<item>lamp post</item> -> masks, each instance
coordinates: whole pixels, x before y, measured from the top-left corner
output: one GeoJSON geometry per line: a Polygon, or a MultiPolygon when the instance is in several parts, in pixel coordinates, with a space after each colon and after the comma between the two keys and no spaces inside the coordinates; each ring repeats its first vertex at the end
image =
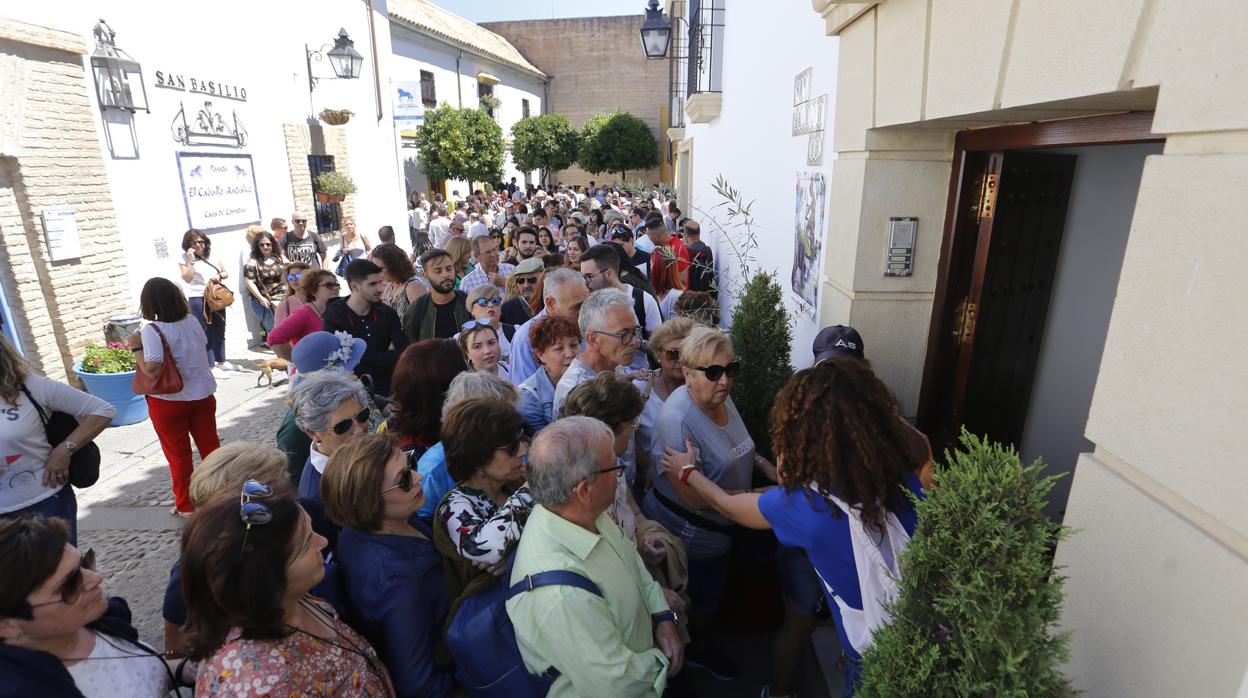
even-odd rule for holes
{"type": "Polygon", "coordinates": [[[641,41],[643,52],[647,59],[659,59],[666,58],[671,34],[671,23],[663,18],[663,11],[659,6],[659,0],[650,0],[649,5],[645,12],[645,21],[640,30],[641,41]]]}
{"type": "Polygon", "coordinates": [[[102,113],[110,109],[126,110],[133,114],[139,109],[149,113],[145,85],[143,81],[140,64],[115,44],[115,32],[101,18],[94,28],[96,47],[90,58],[96,89],[97,102],[102,113]],[[140,88],[142,97],[141,102],[136,101],[132,86],[136,82],[140,88]]]}
{"type": "Polygon", "coordinates": [[[363,61],[363,56],[354,49],[354,43],[349,37],[345,28],[341,28],[333,44],[333,48],[325,51],[329,44],[325,44],[319,49],[314,51],[305,44],[305,49],[310,93],[314,91],[317,83],[320,79],[354,79],[359,77],[363,61]],[[328,58],[335,74],[333,78],[318,78],[313,76],[311,63],[314,56],[319,62],[324,56],[328,58]]]}

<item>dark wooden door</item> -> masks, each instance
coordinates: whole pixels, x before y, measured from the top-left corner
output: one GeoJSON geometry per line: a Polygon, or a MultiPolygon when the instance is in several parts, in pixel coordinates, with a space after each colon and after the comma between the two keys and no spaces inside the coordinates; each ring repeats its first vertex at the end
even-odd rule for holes
{"type": "Polygon", "coordinates": [[[937,449],[953,446],[961,426],[995,440],[1016,445],[1021,438],[1050,300],[1075,164],[1075,156],[1010,151],[983,153],[968,152],[963,164],[962,192],[955,200],[954,232],[948,251],[946,290],[937,309],[942,314],[930,343],[920,407],[920,423],[937,449]]]}

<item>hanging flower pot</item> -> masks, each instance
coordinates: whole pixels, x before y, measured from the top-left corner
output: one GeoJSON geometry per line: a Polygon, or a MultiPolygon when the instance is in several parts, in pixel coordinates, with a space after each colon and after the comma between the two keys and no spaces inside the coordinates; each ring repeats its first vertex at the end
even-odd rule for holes
{"type": "Polygon", "coordinates": [[[346,110],[323,109],[319,115],[320,119],[329,125],[336,126],[346,124],[354,112],[346,110]]]}

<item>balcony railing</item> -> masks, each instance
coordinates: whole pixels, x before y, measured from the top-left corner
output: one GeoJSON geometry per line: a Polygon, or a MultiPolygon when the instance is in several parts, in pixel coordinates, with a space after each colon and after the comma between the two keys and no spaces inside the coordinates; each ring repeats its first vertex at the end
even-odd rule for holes
{"type": "Polygon", "coordinates": [[[691,95],[699,93],[717,93],[722,91],[723,42],[724,26],[724,0],[691,0],[687,42],[687,93],[691,95]]]}

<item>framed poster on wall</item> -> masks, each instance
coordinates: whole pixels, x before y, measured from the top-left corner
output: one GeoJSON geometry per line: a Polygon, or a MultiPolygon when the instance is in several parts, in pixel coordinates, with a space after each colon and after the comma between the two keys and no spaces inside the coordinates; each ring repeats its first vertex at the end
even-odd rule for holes
{"type": "Polygon", "coordinates": [[[177,152],[177,162],[189,227],[206,230],[234,227],[261,222],[261,215],[252,158],[249,154],[225,154],[177,152]]]}

